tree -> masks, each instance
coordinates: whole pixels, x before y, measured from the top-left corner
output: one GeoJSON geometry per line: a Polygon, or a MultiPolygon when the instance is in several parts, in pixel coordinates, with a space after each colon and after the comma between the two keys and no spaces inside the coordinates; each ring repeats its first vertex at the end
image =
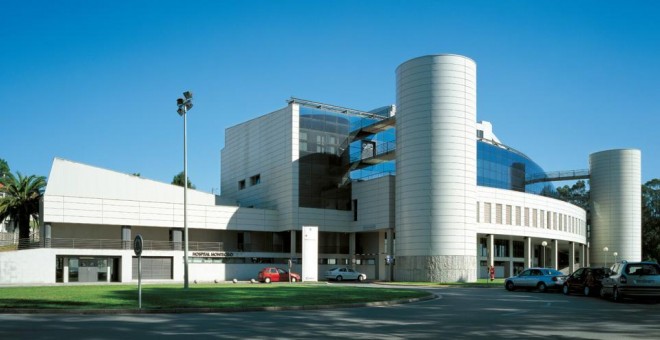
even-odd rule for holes
{"type": "Polygon", "coordinates": [[[10,173],[10,169],[8,164],[5,160],[0,158],[0,178],[2,178],[6,176],[6,175],[10,173]]]}
{"type": "Polygon", "coordinates": [[[556,190],[558,200],[559,199],[571,203],[580,207],[588,211],[589,201],[589,197],[590,193],[587,189],[585,181],[579,180],[570,187],[566,185],[562,187],[558,187],[556,190]]]}
{"type": "Polygon", "coordinates": [[[17,177],[10,173],[0,179],[1,186],[0,191],[5,193],[5,197],[0,198],[0,221],[9,218],[19,227],[19,239],[28,239],[30,235],[30,219],[34,217],[35,221],[38,217],[40,200],[46,186],[46,178],[43,176],[30,175],[32,176],[23,176],[17,172],[17,177]]]}
{"type": "Polygon", "coordinates": [[[645,183],[642,187],[642,255],[643,259],[656,260],[660,260],[660,179],[654,179],[645,183]]]}
{"type": "MultiPolygon", "coordinates": [[[[184,175],[182,170],[180,173],[175,176],[174,177],[171,183],[172,184],[184,187],[184,179],[183,181],[184,175]]],[[[191,182],[189,178],[187,180],[187,184],[188,188],[195,189],[197,188],[191,183],[191,182]]]]}

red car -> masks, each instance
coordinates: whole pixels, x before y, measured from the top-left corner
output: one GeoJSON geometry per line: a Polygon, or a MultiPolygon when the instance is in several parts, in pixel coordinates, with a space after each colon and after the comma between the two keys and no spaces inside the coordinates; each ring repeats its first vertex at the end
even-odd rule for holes
{"type": "Polygon", "coordinates": [[[289,272],[283,269],[275,267],[266,267],[261,270],[258,274],[258,281],[267,283],[274,282],[289,282],[289,277],[291,282],[296,282],[301,280],[300,274],[289,272]]]}

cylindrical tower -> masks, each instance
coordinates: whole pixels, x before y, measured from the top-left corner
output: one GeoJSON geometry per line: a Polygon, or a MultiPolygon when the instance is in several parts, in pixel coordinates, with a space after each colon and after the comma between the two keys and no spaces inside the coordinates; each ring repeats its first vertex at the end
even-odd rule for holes
{"type": "Polygon", "coordinates": [[[610,266],[615,260],[614,252],[618,260],[641,261],[641,151],[634,149],[617,149],[597,152],[590,155],[590,192],[591,226],[590,257],[592,265],[605,265],[610,266]]]}
{"type": "Polygon", "coordinates": [[[458,55],[429,55],[406,61],[397,68],[396,179],[396,280],[409,281],[454,282],[460,281],[471,282],[477,279],[476,220],[476,65],[472,59],[458,55]]]}

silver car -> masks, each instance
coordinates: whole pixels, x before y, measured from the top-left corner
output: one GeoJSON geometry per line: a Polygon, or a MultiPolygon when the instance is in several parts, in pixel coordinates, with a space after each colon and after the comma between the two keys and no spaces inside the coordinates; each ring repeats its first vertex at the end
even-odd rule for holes
{"type": "Polygon", "coordinates": [[[363,281],[367,278],[366,274],[358,272],[350,268],[346,267],[337,267],[326,271],[324,277],[329,280],[334,280],[338,281],[347,280],[354,280],[363,281]]]}
{"type": "Polygon", "coordinates": [[[611,297],[615,301],[619,301],[625,297],[630,297],[653,298],[660,299],[660,264],[653,262],[628,262],[625,261],[614,264],[611,268],[611,274],[602,280],[601,297],[611,297]]]}
{"type": "Polygon", "coordinates": [[[560,271],[550,268],[529,268],[515,276],[510,277],[505,280],[505,288],[510,291],[520,288],[521,289],[536,289],[541,292],[545,292],[549,289],[558,289],[562,287],[566,276],[560,271]]]}

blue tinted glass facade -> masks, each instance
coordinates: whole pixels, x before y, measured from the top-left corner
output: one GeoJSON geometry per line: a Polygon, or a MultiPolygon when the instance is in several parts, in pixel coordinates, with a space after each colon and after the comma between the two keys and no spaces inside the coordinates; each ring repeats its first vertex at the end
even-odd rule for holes
{"type": "Polygon", "coordinates": [[[351,186],[346,179],[348,175],[348,159],[349,155],[347,151],[349,132],[353,124],[351,116],[300,106],[299,137],[299,207],[331,209],[336,210],[351,210],[351,186]]]}
{"type": "Polygon", "coordinates": [[[523,154],[496,146],[482,141],[477,141],[477,184],[482,186],[546,195],[554,191],[554,186],[549,183],[536,183],[525,186],[525,180],[526,176],[541,174],[545,172],[540,166],[523,154]]]}
{"type": "MultiPolygon", "coordinates": [[[[394,159],[367,166],[363,166],[371,158],[383,159],[382,155],[395,152],[396,146],[396,129],[392,128],[351,142],[360,128],[370,125],[383,119],[335,112],[300,106],[299,174],[300,184],[299,189],[300,207],[307,207],[344,210],[350,210],[351,190],[351,182],[372,179],[387,175],[394,175],[396,167],[394,159]]],[[[537,176],[545,172],[542,168],[522,153],[490,144],[482,141],[477,141],[477,185],[542,195],[551,195],[555,190],[551,183],[537,183],[526,185],[525,180],[531,175],[537,176]]]]}

